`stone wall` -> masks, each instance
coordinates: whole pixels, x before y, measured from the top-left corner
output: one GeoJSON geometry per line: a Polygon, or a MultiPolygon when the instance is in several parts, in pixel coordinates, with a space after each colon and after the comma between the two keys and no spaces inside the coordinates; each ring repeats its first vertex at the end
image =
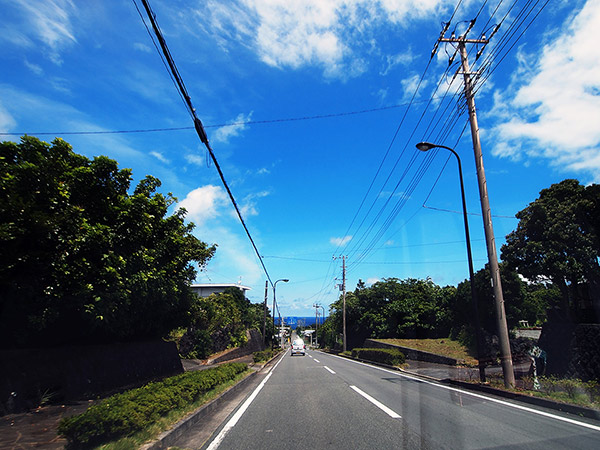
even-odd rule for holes
{"type": "Polygon", "coordinates": [[[592,380],[596,380],[600,381],[600,324],[583,324],[575,327],[571,347],[571,357],[567,371],[568,376],[581,379],[585,381],[592,380]]]}
{"type": "Polygon", "coordinates": [[[42,396],[51,396],[52,401],[66,401],[90,397],[132,386],[136,386],[155,379],[184,372],[175,342],[156,341],[109,345],[73,346],[45,349],[0,350],[0,413],[14,412],[38,406],[42,396]]]}
{"type": "Polygon", "coordinates": [[[363,347],[368,348],[395,348],[400,350],[405,356],[407,360],[430,362],[449,365],[455,365],[464,363],[464,361],[451,358],[430,353],[383,342],[373,339],[366,339],[363,347]]]}
{"type": "Polygon", "coordinates": [[[210,363],[220,363],[242,357],[265,349],[263,341],[262,334],[257,330],[252,330],[246,331],[248,339],[247,344],[242,347],[236,348],[224,354],[213,360],[210,360],[210,363]]]}

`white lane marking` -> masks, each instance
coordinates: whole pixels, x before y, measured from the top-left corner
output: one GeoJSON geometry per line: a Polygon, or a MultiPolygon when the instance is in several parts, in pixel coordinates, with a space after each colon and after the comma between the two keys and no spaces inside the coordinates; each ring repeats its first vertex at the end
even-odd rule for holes
{"type": "Polygon", "coordinates": [[[597,431],[600,431],[600,426],[594,425],[542,411],[497,399],[468,391],[440,384],[420,378],[380,367],[371,365],[334,355],[330,355],[330,356],[342,359],[354,363],[375,369],[423,383],[431,385],[440,388],[470,396],[524,411],[550,418],[597,431]]]}
{"type": "Polygon", "coordinates": [[[308,358],[314,358],[309,354],[306,355],[310,357],[308,358]]]}
{"type": "Polygon", "coordinates": [[[264,379],[248,398],[239,409],[231,418],[224,427],[207,448],[207,450],[212,450],[217,449],[229,431],[234,427],[264,386],[273,373],[275,369],[283,359],[282,356],[279,361],[272,368],[264,379]]]}
{"type": "Polygon", "coordinates": [[[320,361],[316,359],[313,360],[317,363],[320,363],[320,361]]]}
{"type": "Polygon", "coordinates": [[[366,393],[355,386],[350,386],[353,390],[359,394],[379,408],[387,414],[393,419],[397,419],[401,418],[401,416],[377,400],[366,393]]]}
{"type": "Polygon", "coordinates": [[[329,368],[330,367],[324,366],[323,367],[332,374],[336,374],[336,372],[329,368]]]}

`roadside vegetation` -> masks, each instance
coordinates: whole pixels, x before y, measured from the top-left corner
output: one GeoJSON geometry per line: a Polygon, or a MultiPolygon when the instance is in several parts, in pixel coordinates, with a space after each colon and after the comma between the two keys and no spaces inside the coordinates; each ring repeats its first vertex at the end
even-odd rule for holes
{"type": "Polygon", "coordinates": [[[385,364],[391,366],[399,366],[405,362],[405,356],[400,350],[394,349],[368,348],[355,348],[350,352],[346,352],[345,354],[353,358],[385,364]]]}
{"type": "Polygon", "coordinates": [[[444,339],[382,339],[379,341],[417,350],[444,356],[464,361],[464,365],[473,367],[478,365],[478,361],[474,356],[470,354],[468,348],[463,344],[456,340],[448,338],[444,339]]]}
{"type": "Polygon", "coordinates": [[[58,433],[67,438],[69,448],[90,448],[128,437],[130,444],[122,441],[118,448],[126,448],[130,445],[135,449],[135,442],[140,443],[152,438],[162,430],[168,428],[185,415],[206,401],[208,395],[216,389],[231,382],[236,382],[248,373],[247,364],[237,363],[231,363],[201,371],[188,372],[156,382],[109,397],[94,404],[85,412],[79,415],[63,419],[59,424],[58,433]]]}

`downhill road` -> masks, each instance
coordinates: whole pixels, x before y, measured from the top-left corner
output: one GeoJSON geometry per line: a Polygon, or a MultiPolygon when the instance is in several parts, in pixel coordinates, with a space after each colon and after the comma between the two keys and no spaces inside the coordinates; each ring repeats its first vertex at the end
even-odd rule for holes
{"type": "Polygon", "coordinates": [[[236,449],[392,449],[407,448],[440,449],[520,448],[535,449],[563,448],[600,449],[600,423],[467,391],[416,378],[394,371],[368,365],[320,352],[308,351],[306,356],[291,357],[288,350],[268,374],[260,375],[264,378],[258,387],[207,443],[205,448],[236,449]]]}

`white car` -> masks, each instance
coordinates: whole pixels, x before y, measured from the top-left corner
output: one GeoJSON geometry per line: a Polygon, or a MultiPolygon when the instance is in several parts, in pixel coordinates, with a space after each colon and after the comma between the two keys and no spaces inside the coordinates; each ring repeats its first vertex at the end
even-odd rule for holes
{"type": "Polygon", "coordinates": [[[303,340],[301,339],[297,339],[293,341],[291,348],[291,356],[295,355],[296,354],[301,354],[303,357],[305,354],[305,349],[306,347],[303,340]]]}

